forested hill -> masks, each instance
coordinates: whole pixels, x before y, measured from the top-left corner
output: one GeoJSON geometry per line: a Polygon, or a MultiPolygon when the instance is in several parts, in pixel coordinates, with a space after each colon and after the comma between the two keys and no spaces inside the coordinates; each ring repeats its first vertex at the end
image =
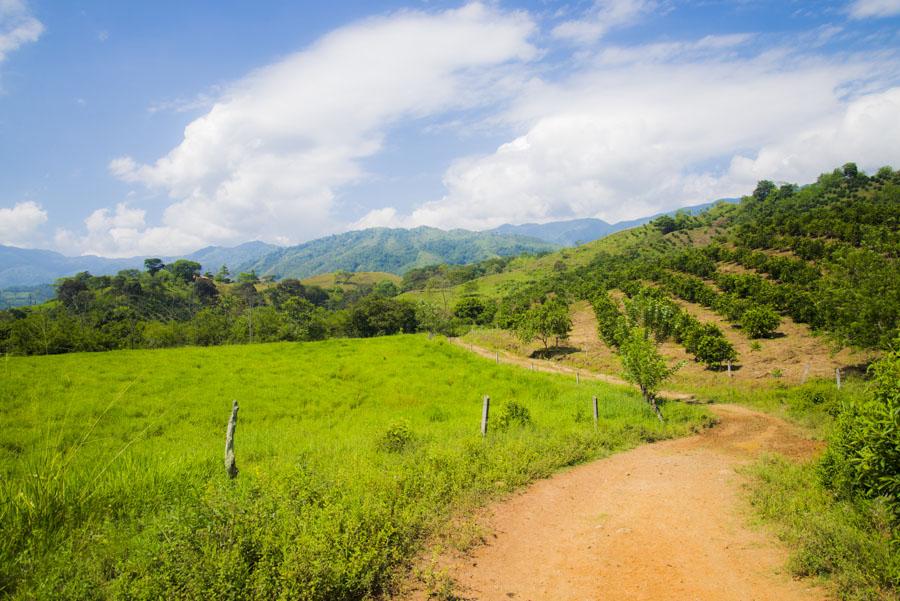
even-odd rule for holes
{"type": "MultiPolygon", "coordinates": [[[[802,187],[763,181],[737,204],[720,203],[695,217],[685,213],[660,217],[645,226],[617,233],[598,241],[520,264],[503,274],[467,285],[489,294],[503,291],[500,309],[526,306],[550,295],[594,301],[607,290],[619,290],[632,297],[649,287],[669,297],[709,308],[745,332],[753,332],[764,321],[777,327],[778,319],[788,317],[828,336],[839,345],[886,349],[897,343],[900,325],[900,174],[887,166],[869,177],[850,163],[802,187]]],[[[430,283],[417,282],[422,290],[430,283]]]]}
{"type": "Polygon", "coordinates": [[[419,227],[410,229],[373,228],[345,233],[315,240],[301,245],[280,249],[263,257],[253,264],[243,266],[243,271],[253,270],[260,275],[274,275],[282,277],[305,278],[313,275],[343,270],[354,272],[360,271],[402,274],[411,268],[442,263],[455,264],[472,263],[495,257],[547,252],[557,249],[557,245],[522,236],[462,230],[446,231],[428,227],[419,227]]]}

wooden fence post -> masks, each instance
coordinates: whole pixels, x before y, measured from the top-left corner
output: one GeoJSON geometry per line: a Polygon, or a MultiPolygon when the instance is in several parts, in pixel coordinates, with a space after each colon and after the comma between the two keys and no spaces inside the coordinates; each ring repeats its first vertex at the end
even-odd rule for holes
{"type": "Polygon", "coordinates": [[[496,351],[496,363],[499,364],[499,351],[496,351]]]}
{"type": "Polygon", "coordinates": [[[483,399],[483,408],[481,424],[481,433],[482,437],[485,437],[487,432],[488,421],[490,401],[490,397],[486,394],[483,399]]]}
{"type": "Polygon", "coordinates": [[[593,418],[595,430],[598,428],[598,400],[597,396],[592,396],[593,412],[593,418]]]}
{"type": "Polygon", "coordinates": [[[225,456],[224,463],[228,474],[231,479],[235,478],[238,472],[235,461],[234,444],[234,436],[236,427],[238,408],[238,402],[233,399],[232,412],[227,427],[226,433],[225,456]]]}
{"type": "Polygon", "coordinates": [[[840,368],[836,368],[835,370],[836,382],[837,389],[841,389],[841,372],[840,368]]]}
{"type": "Polygon", "coordinates": [[[802,378],[801,384],[805,384],[807,380],[810,368],[810,364],[808,362],[805,366],[802,378]]]}
{"type": "Polygon", "coordinates": [[[576,371],[576,384],[580,384],[580,372],[576,371]]]}

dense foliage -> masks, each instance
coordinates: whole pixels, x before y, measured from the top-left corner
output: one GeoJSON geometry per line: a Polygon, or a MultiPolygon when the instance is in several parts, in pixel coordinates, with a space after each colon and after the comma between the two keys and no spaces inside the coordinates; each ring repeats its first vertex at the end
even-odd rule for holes
{"type": "Polygon", "coordinates": [[[167,265],[158,260],[148,259],[145,271],[125,270],[114,276],[94,276],[84,273],[58,281],[55,300],[42,306],[0,311],[0,351],[16,354],[51,354],[124,348],[159,348],[191,344],[205,346],[229,343],[317,340],[332,336],[369,336],[416,331],[418,325],[415,305],[395,298],[399,291],[392,282],[335,287],[329,290],[288,279],[276,283],[262,284],[252,272],[239,274],[235,284],[222,274],[214,278],[200,275],[200,265],[194,261],[179,260],[167,265]]]}

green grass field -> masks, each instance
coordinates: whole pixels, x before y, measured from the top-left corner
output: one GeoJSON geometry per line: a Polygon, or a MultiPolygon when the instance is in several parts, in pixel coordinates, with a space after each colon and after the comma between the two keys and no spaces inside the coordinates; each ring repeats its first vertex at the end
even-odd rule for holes
{"type": "Polygon", "coordinates": [[[464,511],[558,469],[654,439],[684,434],[706,422],[703,409],[674,403],[664,408],[669,421],[661,426],[633,391],[493,364],[438,339],[417,335],[374,339],[84,354],[4,359],[0,369],[0,594],[14,598],[92,599],[96,598],[363,599],[387,592],[428,538],[464,511]],[[241,403],[235,443],[240,474],[230,482],[223,467],[224,431],[233,398],[241,403]],[[492,395],[492,427],[486,440],[480,439],[479,424],[483,394],[492,395]],[[600,428],[595,432],[590,416],[590,395],[600,396],[600,428]],[[516,422],[511,402],[527,407],[531,421],[516,422]],[[507,414],[508,427],[497,427],[507,414]]]}

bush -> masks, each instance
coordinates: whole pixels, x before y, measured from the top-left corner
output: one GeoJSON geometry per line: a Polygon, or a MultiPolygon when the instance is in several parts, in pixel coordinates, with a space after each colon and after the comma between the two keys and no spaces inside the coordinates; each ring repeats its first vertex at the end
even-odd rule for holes
{"type": "Polygon", "coordinates": [[[520,426],[527,426],[532,424],[530,413],[527,407],[515,401],[511,401],[505,405],[497,422],[498,429],[506,429],[513,425],[520,426]]]}
{"type": "Polygon", "coordinates": [[[398,422],[393,424],[381,435],[378,445],[381,450],[392,453],[401,453],[413,442],[414,435],[409,425],[404,422],[398,422]]]}
{"type": "Polygon", "coordinates": [[[875,379],[872,396],[852,399],[843,404],[821,466],[823,483],[845,499],[885,497],[893,515],[895,529],[900,526],[900,350],[895,350],[870,367],[869,373],[875,379]]]}
{"type": "Polygon", "coordinates": [[[750,308],[743,312],[741,319],[741,324],[747,335],[751,338],[757,338],[770,337],[777,329],[780,324],[781,318],[774,310],[769,307],[763,306],[756,306],[750,308]]]}

